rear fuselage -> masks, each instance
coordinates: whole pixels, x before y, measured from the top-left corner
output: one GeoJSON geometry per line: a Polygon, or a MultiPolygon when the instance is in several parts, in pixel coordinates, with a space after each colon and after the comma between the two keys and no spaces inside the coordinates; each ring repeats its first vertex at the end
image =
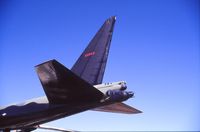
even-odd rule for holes
{"type": "Polygon", "coordinates": [[[28,128],[36,126],[40,124],[44,123],[68,116],[101,106],[107,105],[118,102],[121,102],[133,96],[133,93],[124,91],[126,88],[126,83],[123,81],[119,81],[121,82],[107,83],[97,85],[93,86],[96,88],[100,91],[105,95],[102,99],[97,102],[90,102],[82,104],[83,103],[61,104],[50,104],[46,96],[29,100],[23,103],[18,104],[14,104],[6,107],[0,108],[0,130],[3,130],[7,128],[12,129],[18,129],[27,127],[28,128]]]}

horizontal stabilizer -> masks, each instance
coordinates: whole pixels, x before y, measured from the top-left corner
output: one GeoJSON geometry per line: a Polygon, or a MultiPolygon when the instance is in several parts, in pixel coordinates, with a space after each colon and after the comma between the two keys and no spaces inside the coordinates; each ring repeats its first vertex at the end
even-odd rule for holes
{"type": "Polygon", "coordinates": [[[113,104],[104,106],[93,109],[94,111],[109,112],[116,113],[131,114],[135,114],[142,113],[142,111],[136,109],[130,106],[123,103],[115,103],[113,104]]]}
{"type": "Polygon", "coordinates": [[[77,132],[79,131],[72,130],[68,130],[61,128],[48,126],[41,125],[37,125],[39,126],[36,126],[36,128],[41,129],[53,131],[62,132],[77,132]]]}
{"type": "Polygon", "coordinates": [[[98,101],[103,97],[103,93],[102,93],[87,82],[82,79],[76,75],[71,71],[55,60],[51,60],[49,61],[36,66],[36,70],[45,92],[50,103],[55,104],[68,104],[92,102],[98,101]]]}

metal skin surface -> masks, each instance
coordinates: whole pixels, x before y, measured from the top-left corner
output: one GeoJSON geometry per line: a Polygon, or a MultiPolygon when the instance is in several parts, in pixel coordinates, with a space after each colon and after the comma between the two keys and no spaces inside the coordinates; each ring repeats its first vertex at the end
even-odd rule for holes
{"type": "MultiPolygon", "coordinates": [[[[68,116],[85,111],[91,109],[119,102],[123,101],[128,99],[130,97],[126,97],[126,99],[119,100],[117,101],[109,100],[109,99],[103,102],[97,101],[99,102],[92,102],[76,104],[72,105],[74,104],[66,105],[68,104],[62,104],[56,105],[58,104],[40,103],[29,103],[23,106],[10,106],[0,111],[2,112],[7,112],[7,116],[1,117],[0,120],[1,123],[0,128],[3,129],[9,128],[10,129],[16,129],[33,128],[38,125],[41,124],[58,119],[68,116]],[[13,111],[12,112],[10,115],[9,111],[13,111]]],[[[42,99],[45,100],[45,98],[42,99]]],[[[96,109],[97,111],[99,110],[97,109],[96,109]]]]}
{"type": "Polygon", "coordinates": [[[1,129],[5,129],[8,128],[12,130],[13,129],[17,129],[34,128],[34,126],[54,120],[61,118],[78,113],[89,109],[94,108],[99,104],[95,103],[86,104],[72,105],[64,105],[66,104],[58,105],[44,104],[30,103],[32,104],[28,104],[22,107],[12,106],[9,108],[8,108],[4,110],[10,109],[14,109],[11,111],[16,112],[16,115],[6,116],[2,118],[1,117],[0,123],[1,121],[1,129]],[[16,109],[21,110],[21,111],[28,110],[27,112],[23,113],[17,113],[16,109]]]}
{"type": "MultiPolygon", "coordinates": [[[[53,120],[61,118],[67,116],[71,115],[90,109],[106,105],[112,104],[114,100],[109,100],[109,99],[104,102],[99,102],[101,101],[96,102],[92,102],[77,104],[52,104],[48,103],[48,101],[46,97],[42,97],[35,100],[36,102],[31,101],[26,104],[17,106],[18,105],[13,105],[5,108],[0,111],[3,113],[7,113],[7,115],[2,118],[0,118],[1,125],[1,129],[10,128],[8,129],[13,129],[30,128],[39,124],[40,124],[53,120]]],[[[122,99],[118,102],[123,101],[122,99]]],[[[129,97],[125,98],[128,99],[129,97]]]]}
{"type": "Polygon", "coordinates": [[[92,110],[110,112],[131,114],[142,113],[138,110],[122,103],[121,102],[125,101],[133,96],[133,92],[129,92],[125,91],[127,87],[124,81],[102,84],[103,77],[105,70],[107,60],[113,31],[114,25],[116,18],[113,16],[106,20],[100,29],[96,34],[82,54],[74,65],[71,70],[68,69],[60,63],[55,60],[51,60],[38,65],[35,68],[46,95],[46,96],[28,100],[23,103],[10,105],[4,107],[0,107],[0,130],[7,132],[7,131],[19,129],[23,131],[31,131],[37,128],[38,125],[78,113],[88,110],[92,110]]]}
{"type": "Polygon", "coordinates": [[[84,51],[78,59],[74,65],[71,70],[77,75],[88,82],[93,85],[100,84],[102,83],[103,77],[105,70],[107,60],[109,52],[112,36],[116,18],[117,17],[113,16],[106,20],[102,26],[90,42],[84,51]]]}

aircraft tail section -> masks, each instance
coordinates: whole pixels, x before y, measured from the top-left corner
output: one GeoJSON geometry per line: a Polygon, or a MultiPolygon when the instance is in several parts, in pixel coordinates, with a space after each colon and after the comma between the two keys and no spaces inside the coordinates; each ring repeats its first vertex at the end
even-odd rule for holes
{"type": "Polygon", "coordinates": [[[74,65],[71,70],[77,75],[86,81],[93,85],[99,84],[103,82],[102,81],[105,69],[109,51],[114,26],[116,18],[117,17],[113,16],[106,20],[105,22],[93,38],[90,42],[88,46],[81,55],[74,65]]]}
{"type": "Polygon", "coordinates": [[[48,99],[50,103],[55,104],[65,104],[82,103],[99,101],[103,96],[103,93],[102,93],[90,84],[79,77],[72,72],[61,64],[55,60],[51,60],[36,66],[36,70],[38,74],[40,80],[48,99]]]}
{"type": "Polygon", "coordinates": [[[104,106],[93,109],[95,111],[107,112],[116,113],[131,114],[135,114],[142,113],[141,111],[134,108],[130,106],[123,103],[115,103],[113,104],[104,106]]]}

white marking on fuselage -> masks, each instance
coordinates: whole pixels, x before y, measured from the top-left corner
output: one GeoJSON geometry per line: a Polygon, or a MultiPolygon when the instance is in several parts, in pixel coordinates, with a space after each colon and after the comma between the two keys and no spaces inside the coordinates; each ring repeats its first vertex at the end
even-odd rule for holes
{"type": "Polygon", "coordinates": [[[3,113],[2,116],[6,116],[7,114],[8,113],[3,113]]]}
{"type": "Polygon", "coordinates": [[[126,82],[124,81],[119,81],[119,82],[105,83],[100,84],[96,85],[93,86],[96,88],[103,93],[104,93],[104,96],[108,90],[119,90],[124,86],[122,85],[126,85],[126,82]]]}
{"type": "Polygon", "coordinates": [[[10,106],[23,106],[30,103],[44,104],[48,104],[49,102],[46,96],[42,96],[42,97],[35,98],[27,100],[24,102],[19,103],[15,103],[2,107],[0,107],[0,110],[4,109],[10,106]]]}

